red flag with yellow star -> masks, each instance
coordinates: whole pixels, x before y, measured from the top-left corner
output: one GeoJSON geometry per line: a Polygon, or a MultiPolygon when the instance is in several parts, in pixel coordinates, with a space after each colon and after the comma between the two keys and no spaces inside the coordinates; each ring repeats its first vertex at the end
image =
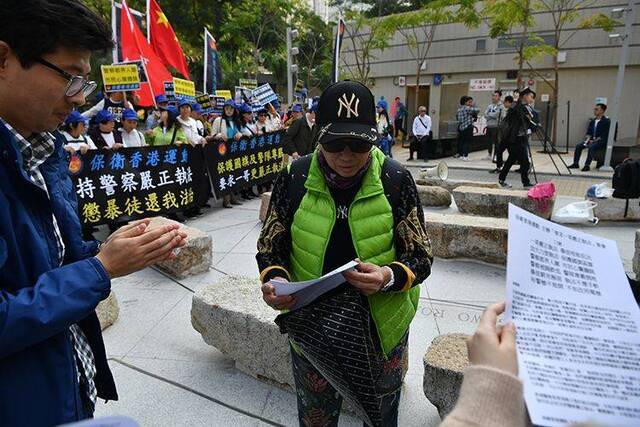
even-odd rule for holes
{"type": "Polygon", "coordinates": [[[149,0],[149,25],[150,43],[155,52],[165,64],[173,67],[187,79],[190,79],[188,68],[185,56],[177,38],[168,20],[156,0],[149,0]]]}

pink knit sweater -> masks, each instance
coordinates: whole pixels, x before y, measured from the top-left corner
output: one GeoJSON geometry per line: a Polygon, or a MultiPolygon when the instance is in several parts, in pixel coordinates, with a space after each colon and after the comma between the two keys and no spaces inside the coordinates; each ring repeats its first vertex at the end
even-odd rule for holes
{"type": "Polygon", "coordinates": [[[516,427],[523,427],[527,425],[524,402],[522,382],[515,376],[488,366],[471,365],[464,371],[464,378],[458,400],[452,412],[445,418],[439,427],[460,427],[464,426],[489,427],[503,426],[516,427]]]}

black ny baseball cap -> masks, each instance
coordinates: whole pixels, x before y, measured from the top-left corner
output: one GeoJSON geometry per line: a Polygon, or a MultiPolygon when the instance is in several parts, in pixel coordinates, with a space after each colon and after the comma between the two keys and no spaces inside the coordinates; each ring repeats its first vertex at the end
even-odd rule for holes
{"type": "Polygon", "coordinates": [[[379,139],[376,123],[375,104],[373,94],[366,86],[358,82],[346,80],[332,84],[323,91],[318,102],[315,122],[318,129],[316,136],[316,142],[320,144],[327,144],[340,139],[358,139],[370,144],[376,144],[379,139]]]}

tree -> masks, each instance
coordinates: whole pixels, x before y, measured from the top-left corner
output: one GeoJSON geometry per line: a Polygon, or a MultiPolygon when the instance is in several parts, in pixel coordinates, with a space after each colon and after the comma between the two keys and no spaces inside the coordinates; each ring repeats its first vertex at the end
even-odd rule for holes
{"type": "Polygon", "coordinates": [[[298,72],[299,79],[303,80],[307,88],[317,87],[323,88],[330,84],[331,80],[332,47],[333,37],[331,27],[324,22],[320,17],[307,8],[298,8],[294,11],[291,25],[300,32],[295,44],[299,47],[299,53],[297,59],[299,69],[298,72]]]}
{"type": "Polygon", "coordinates": [[[517,75],[517,81],[516,85],[519,90],[523,88],[523,72],[525,61],[525,49],[527,45],[531,44],[530,35],[530,28],[534,27],[535,23],[533,15],[533,0],[488,0],[485,5],[482,15],[489,27],[490,37],[495,38],[511,34],[517,29],[521,29],[521,33],[515,37],[510,37],[511,42],[516,49],[517,75]]]}
{"type": "Polygon", "coordinates": [[[345,12],[345,35],[343,45],[351,44],[354,65],[345,64],[351,79],[361,82],[366,85],[369,84],[369,77],[371,70],[371,61],[377,58],[374,53],[375,50],[383,50],[389,45],[389,41],[395,30],[384,24],[384,19],[380,18],[368,18],[360,12],[352,11],[345,12]]]}
{"type": "MultiPolygon", "coordinates": [[[[463,1],[440,0],[430,2],[426,7],[416,11],[393,15],[386,17],[383,24],[392,32],[397,30],[404,40],[416,66],[416,78],[415,83],[417,91],[420,85],[423,65],[426,61],[438,26],[446,23],[461,22],[470,27],[478,25],[480,18],[474,7],[475,1],[463,1]]],[[[417,112],[419,101],[418,96],[416,95],[414,109],[417,112]]]]}
{"type": "Polygon", "coordinates": [[[553,23],[553,40],[550,45],[543,42],[525,47],[524,58],[532,72],[548,84],[551,89],[551,97],[550,97],[552,116],[551,130],[552,129],[551,143],[555,146],[557,139],[557,109],[560,83],[558,53],[571,39],[579,30],[589,28],[600,28],[609,33],[617,22],[608,16],[601,13],[591,14],[583,14],[582,10],[588,10],[597,0],[586,1],[580,0],[536,0],[536,8],[551,15],[553,23]],[[532,60],[542,56],[550,56],[552,60],[552,65],[554,80],[551,81],[532,64],[532,60]]]}

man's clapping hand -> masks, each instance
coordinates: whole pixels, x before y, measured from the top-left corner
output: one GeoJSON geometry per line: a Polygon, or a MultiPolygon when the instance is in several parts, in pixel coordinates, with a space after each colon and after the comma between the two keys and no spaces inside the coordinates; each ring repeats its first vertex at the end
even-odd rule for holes
{"type": "Polygon", "coordinates": [[[179,224],[167,225],[147,230],[150,219],[135,221],[121,228],[108,237],[102,246],[96,258],[100,261],[110,278],[120,277],[138,271],[156,263],[176,257],[172,251],[186,244],[186,233],[179,231],[179,224]]]}

